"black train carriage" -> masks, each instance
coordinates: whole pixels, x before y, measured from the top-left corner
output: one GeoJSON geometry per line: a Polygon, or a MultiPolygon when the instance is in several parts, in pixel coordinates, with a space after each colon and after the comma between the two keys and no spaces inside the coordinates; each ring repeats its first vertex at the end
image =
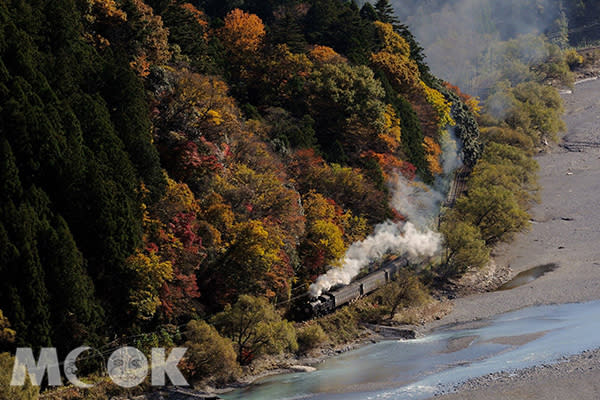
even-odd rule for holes
{"type": "Polygon", "coordinates": [[[319,296],[310,300],[307,304],[304,311],[308,318],[325,315],[361,296],[366,295],[371,293],[392,280],[397,272],[402,268],[408,266],[408,260],[404,257],[399,257],[385,263],[381,268],[350,284],[329,292],[324,292],[319,296]]]}

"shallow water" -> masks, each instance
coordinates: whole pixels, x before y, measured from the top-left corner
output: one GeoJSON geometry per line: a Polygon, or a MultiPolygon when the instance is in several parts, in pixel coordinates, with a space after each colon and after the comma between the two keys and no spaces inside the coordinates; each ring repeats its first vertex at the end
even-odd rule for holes
{"type": "Polygon", "coordinates": [[[497,290],[509,290],[524,285],[533,281],[539,278],[547,273],[555,270],[558,266],[557,264],[551,263],[537,266],[521,272],[514,277],[514,278],[500,286],[497,290]]]}
{"type": "Polygon", "coordinates": [[[588,349],[600,347],[600,301],[585,303],[533,307],[505,314],[484,322],[475,328],[463,329],[459,326],[448,327],[423,338],[407,341],[386,341],[364,347],[328,360],[319,365],[316,372],[279,375],[266,378],[249,387],[222,396],[226,399],[322,399],[326,400],[381,399],[426,399],[443,388],[448,388],[467,379],[500,371],[526,367],[556,361],[562,357],[578,353],[588,349]]]}

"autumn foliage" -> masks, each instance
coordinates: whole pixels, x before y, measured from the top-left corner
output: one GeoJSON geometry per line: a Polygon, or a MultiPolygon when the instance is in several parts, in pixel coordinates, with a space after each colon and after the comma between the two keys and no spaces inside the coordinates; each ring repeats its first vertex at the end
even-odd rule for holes
{"type": "Polygon", "coordinates": [[[440,164],[440,156],[442,153],[440,146],[433,139],[429,137],[425,137],[423,145],[425,149],[426,153],[426,158],[429,164],[430,171],[434,175],[444,172],[440,164]]]}
{"type": "Polygon", "coordinates": [[[180,7],[190,13],[194,18],[195,22],[204,28],[208,28],[208,22],[207,22],[205,14],[201,11],[196,8],[193,4],[189,3],[185,3],[180,6],[180,7]]]}
{"type": "MultiPolygon", "coordinates": [[[[452,124],[452,103],[422,72],[422,61],[415,58],[414,43],[391,24],[375,21],[383,16],[359,10],[353,2],[322,0],[274,7],[273,2],[233,2],[212,1],[80,0],[74,8],[60,1],[33,2],[25,7],[17,0],[0,3],[0,45],[0,225],[0,308],[11,324],[0,317],[1,343],[9,336],[19,345],[70,347],[75,343],[105,344],[109,339],[140,335],[155,342],[155,332],[169,332],[159,339],[170,345],[181,338],[176,327],[186,326],[185,340],[193,350],[186,364],[191,377],[203,373],[231,378],[218,364],[206,362],[205,357],[222,357],[230,370],[259,356],[297,349],[294,328],[278,315],[323,272],[340,261],[351,244],[366,237],[376,224],[399,216],[390,208],[390,183],[400,175],[432,181],[440,170],[440,131],[452,124]],[[258,338],[240,338],[235,321],[246,309],[266,319],[255,327],[258,338]],[[206,323],[197,320],[213,321],[219,332],[206,323]]],[[[306,334],[323,339],[318,330],[306,334]]],[[[524,96],[520,91],[512,92],[517,100],[524,96]]]]}
{"type": "Polygon", "coordinates": [[[311,49],[309,53],[309,57],[313,62],[322,64],[327,63],[342,63],[347,62],[344,57],[335,52],[331,47],[326,46],[316,45],[311,49]]]}
{"type": "Polygon", "coordinates": [[[224,25],[220,32],[220,37],[227,49],[233,54],[238,52],[238,57],[242,57],[249,54],[256,53],[262,44],[265,34],[265,28],[261,19],[256,15],[247,13],[239,9],[233,9],[225,18],[224,25]]]}
{"type": "Polygon", "coordinates": [[[480,105],[480,101],[479,97],[474,97],[466,93],[462,92],[460,88],[448,82],[444,82],[444,86],[448,89],[452,91],[468,106],[470,111],[472,112],[474,116],[479,117],[482,110],[482,106],[480,105]]]}

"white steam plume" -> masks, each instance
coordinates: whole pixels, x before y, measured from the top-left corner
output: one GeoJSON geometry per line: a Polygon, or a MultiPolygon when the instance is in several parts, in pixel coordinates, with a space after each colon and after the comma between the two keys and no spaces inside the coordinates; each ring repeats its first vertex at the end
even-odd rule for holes
{"type": "MultiPolygon", "coordinates": [[[[354,243],[349,247],[344,256],[341,267],[333,267],[324,274],[318,277],[315,283],[310,286],[310,292],[312,296],[317,297],[323,292],[338,284],[349,284],[361,269],[390,252],[406,255],[411,259],[415,259],[434,256],[441,248],[442,236],[434,230],[435,222],[445,197],[442,193],[420,182],[412,182],[400,175],[391,186],[392,196],[392,206],[407,218],[407,222],[396,223],[387,221],[376,226],[373,233],[363,240],[354,243]]],[[[444,169],[444,176],[438,179],[435,186],[444,192],[448,189],[451,172],[461,165],[459,147],[452,131],[442,141],[442,165],[444,169]]]]}
{"type": "Polygon", "coordinates": [[[444,199],[444,195],[423,183],[417,181],[413,182],[400,175],[391,187],[392,193],[391,205],[411,222],[421,229],[430,229],[435,226],[434,221],[439,213],[440,207],[444,199]]]}
{"type": "Polygon", "coordinates": [[[450,128],[440,139],[441,143],[442,153],[441,161],[444,173],[436,178],[435,189],[418,181],[412,182],[400,175],[392,185],[392,196],[391,205],[409,220],[422,229],[434,228],[436,219],[439,215],[441,206],[445,199],[445,195],[448,191],[453,175],[453,171],[462,166],[461,151],[459,143],[454,134],[454,128],[450,128]]]}
{"type": "Polygon", "coordinates": [[[421,231],[408,221],[402,226],[393,222],[387,221],[376,226],[374,233],[362,241],[355,242],[348,249],[344,257],[342,268],[334,267],[325,274],[320,276],[315,283],[310,286],[310,291],[313,296],[317,296],[337,284],[348,284],[353,277],[357,275],[362,268],[390,251],[406,253],[411,258],[422,256],[431,256],[439,252],[441,241],[440,234],[431,230],[421,231]]]}
{"type": "Polygon", "coordinates": [[[442,150],[442,163],[444,175],[448,176],[455,170],[463,165],[463,162],[461,157],[462,149],[458,140],[455,134],[455,127],[450,127],[447,132],[449,136],[442,140],[441,144],[442,150]]]}

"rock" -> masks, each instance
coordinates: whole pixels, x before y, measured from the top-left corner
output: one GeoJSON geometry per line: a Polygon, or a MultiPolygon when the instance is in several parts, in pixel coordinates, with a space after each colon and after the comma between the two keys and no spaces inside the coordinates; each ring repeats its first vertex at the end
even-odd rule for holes
{"type": "Polygon", "coordinates": [[[288,368],[291,370],[295,372],[312,372],[316,371],[316,368],[314,367],[302,365],[292,365],[288,368]]]}

